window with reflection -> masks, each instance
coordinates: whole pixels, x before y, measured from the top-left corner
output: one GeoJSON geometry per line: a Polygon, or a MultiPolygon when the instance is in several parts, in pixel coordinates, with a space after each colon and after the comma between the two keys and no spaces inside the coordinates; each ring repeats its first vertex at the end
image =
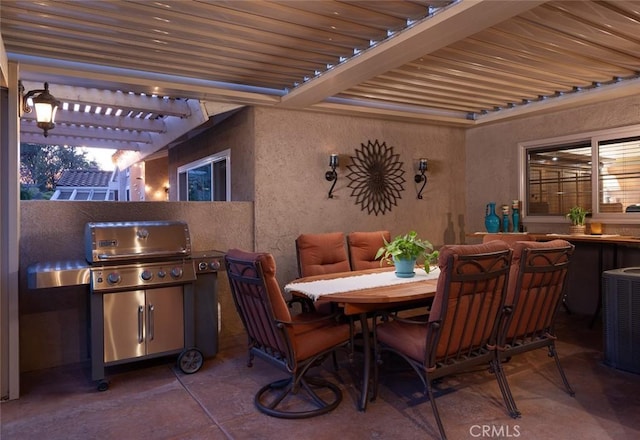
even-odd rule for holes
{"type": "Polygon", "coordinates": [[[575,140],[525,147],[526,167],[525,195],[527,202],[527,215],[538,216],[552,216],[565,215],[572,206],[581,206],[596,215],[622,214],[632,212],[640,212],[640,127],[633,129],[599,132],[575,140]]]}
{"type": "Polygon", "coordinates": [[[640,136],[631,138],[598,142],[599,168],[598,190],[599,194],[599,212],[640,212],[640,136]]]}
{"type": "Polygon", "coordinates": [[[592,183],[591,148],[590,144],[581,143],[576,145],[568,145],[532,150],[528,151],[528,215],[563,215],[573,206],[581,206],[590,211],[592,207],[591,192],[592,183]]]}
{"type": "Polygon", "coordinates": [[[216,154],[185,165],[178,168],[178,193],[180,201],[231,201],[230,184],[230,150],[226,150],[216,154]]]}

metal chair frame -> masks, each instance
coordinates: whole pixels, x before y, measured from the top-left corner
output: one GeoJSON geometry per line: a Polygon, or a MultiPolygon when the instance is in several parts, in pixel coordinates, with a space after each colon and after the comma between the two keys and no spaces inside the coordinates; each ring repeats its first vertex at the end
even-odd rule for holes
{"type": "Polygon", "coordinates": [[[486,364],[496,377],[505,404],[510,415],[515,418],[520,415],[511,404],[513,400],[500,360],[495,349],[495,341],[500,317],[504,312],[504,304],[511,257],[511,251],[505,243],[490,245],[480,245],[476,248],[502,249],[497,251],[467,255],[445,252],[442,248],[440,263],[446,258],[445,270],[441,274],[433,307],[443,306],[439,318],[429,317],[429,321],[411,320],[394,317],[388,322],[376,320],[373,331],[376,359],[374,374],[374,398],[377,393],[379,373],[379,366],[382,362],[382,352],[387,351],[394,353],[406,361],[417,374],[424,387],[424,393],[428,396],[441,438],[446,440],[446,435],[433,392],[432,381],[441,377],[465,371],[474,366],[486,364]],[[420,326],[425,342],[425,349],[420,358],[411,356],[403,350],[380,341],[380,332],[388,325],[399,326],[390,334],[401,339],[410,327],[420,326]]]}
{"type": "MultiPolygon", "coordinates": [[[[247,366],[252,367],[255,355],[287,373],[291,376],[268,384],[258,391],[254,399],[255,406],[262,412],[275,417],[293,419],[307,418],[326,413],[336,408],[342,399],[342,393],[338,386],[321,378],[308,376],[309,369],[321,364],[327,356],[334,353],[338,349],[347,347],[350,341],[350,333],[347,327],[347,336],[326,349],[312,353],[302,360],[295,349],[296,345],[291,335],[295,335],[297,326],[331,325],[348,327],[348,324],[336,324],[337,315],[320,315],[315,313],[301,314],[290,320],[278,320],[268,293],[268,288],[260,259],[235,258],[231,251],[225,257],[225,263],[235,305],[247,332],[249,357],[247,366]],[[316,409],[290,410],[284,402],[295,395],[313,403],[316,409]],[[331,393],[331,398],[324,399],[314,390],[323,388],[328,389],[331,393]],[[304,390],[305,396],[299,395],[304,390]]],[[[305,337],[313,338],[313,329],[305,337]]],[[[287,306],[282,298],[283,308],[287,306]]]]}
{"type": "MultiPolygon", "coordinates": [[[[507,304],[508,313],[502,319],[497,345],[497,352],[500,359],[506,360],[516,355],[541,348],[547,347],[549,357],[553,358],[567,392],[571,397],[575,394],[560,363],[555,344],[557,338],[555,334],[555,323],[558,311],[566,293],[566,278],[574,245],[562,240],[563,245],[556,247],[527,247],[527,242],[516,245],[522,247],[520,261],[512,270],[509,282],[513,291],[512,304],[507,304]]],[[[517,407],[513,400],[512,407],[517,407]]]]}

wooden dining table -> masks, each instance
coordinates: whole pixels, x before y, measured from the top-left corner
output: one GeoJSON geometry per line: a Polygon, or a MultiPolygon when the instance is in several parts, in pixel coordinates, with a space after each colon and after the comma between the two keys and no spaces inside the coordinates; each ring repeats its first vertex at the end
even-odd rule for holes
{"type": "Polygon", "coordinates": [[[285,286],[285,291],[293,295],[310,297],[317,303],[330,303],[339,307],[346,316],[356,316],[360,319],[363,342],[363,368],[361,394],[358,408],[362,411],[366,410],[368,399],[372,357],[371,342],[368,320],[372,313],[387,310],[409,309],[415,307],[425,306],[435,295],[439,268],[427,274],[424,270],[416,268],[416,275],[411,278],[397,278],[392,267],[311,276],[297,279],[285,286]]]}

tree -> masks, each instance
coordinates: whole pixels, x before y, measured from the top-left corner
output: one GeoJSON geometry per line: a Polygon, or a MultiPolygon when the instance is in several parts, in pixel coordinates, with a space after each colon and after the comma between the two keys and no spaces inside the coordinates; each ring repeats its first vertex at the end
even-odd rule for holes
{"type": "Polygon", "coordinates": [[[84,151],[80,152],[73,147],[60,146],[56,145],[43,145],[23,143],[20,150],[20,180],[21,186],[36,188],[42,192],[53,191],[57,182],[63,171],[71,169],[88,169],[97,168],[98,164],[94,161],[87,159],[84,151]]]}

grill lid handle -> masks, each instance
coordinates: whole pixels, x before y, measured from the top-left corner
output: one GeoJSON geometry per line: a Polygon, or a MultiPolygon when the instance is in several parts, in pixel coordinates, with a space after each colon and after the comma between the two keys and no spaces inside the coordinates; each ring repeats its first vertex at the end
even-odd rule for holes
{"type": "Polygon", "coordinates": [[[172,252],[160,251],[140,253],[118,254],[98,254],[97,256],[99,260],[116,260],[137,258],[144,257],[146,258],[151,257],[172,257],[180,255],[181,256],[188,255],[188,250],[184,249],[176,252],[172,252]]]}

